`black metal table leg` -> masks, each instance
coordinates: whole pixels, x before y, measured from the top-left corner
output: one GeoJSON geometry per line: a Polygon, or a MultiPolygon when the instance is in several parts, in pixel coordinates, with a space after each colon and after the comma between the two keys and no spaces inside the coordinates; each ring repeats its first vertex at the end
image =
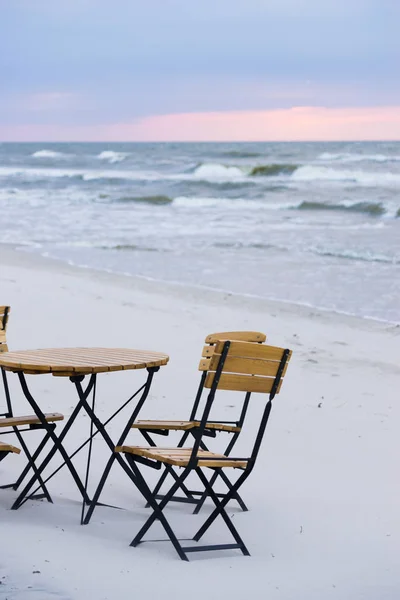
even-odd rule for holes
{"type": "MultiPolygon", "coordinates": [[[[61,454],[84,500],[89,503],[89,499],[84,486],[62,443],[62,442],[83,406],[82,400],[78,403],[59,436],[55,434],[54,429],[50,427],[45,418],[45,416],[31,394],[29,390],[23,373],[19,371],[18,375],[23,392],[30,405],[46,430],[54,445],[24,488],[14,503],[12,509],[16,510],[29,498],[28,493],[35,483],[47,465],[58,450],[61,454]]],[[[88,385],[83,395],[86,400],[92,389],[96,379],[96,375],[92,375],[88,385]]]]}
{"type": "MultiPolygon", "coordinates": [[[[148,376],[142,394],[135,407],[117,443],[113,443],[105,428],[104,424],[100,421],[94,411],[93,411],[85,400],[84,404],[86,411],[112,452],[112,453],[107,463],[86,515],[82,520],[82,524],[88,524],[96,506],[113,464],[116,459],[128,476],[133,480],[133,473],[120,454],[114,452],[115,447],[123,444],[147,397],[150,389],[154,373],[159,370],[159,367],[148,368],[148,376]]],[[[82,391],[78,382],[77,385],[78,394],[81,395],[82,391]]]]}
{"type": "Polygon", "coordinates": [[[23,373],[18,373],[19,378],[23,392],[32,408],[46,430],[48,438],[52,440],[54,445],[38,467],[34,466],[34,474],[24,488],[12,506],[14,510],[18,508],[30,498],[41,488],[46,489],[45,485],[63,466],[67,466],[82,496],[82,505],[81,524],[87,524],[90,520],[110,471],[115,459],[119,463],[130,478],[134,477],[132,471],[121,455],[114,452],[115,446],[123,444],[149,393],[154,374],[160,367],[147,367],[148,374],[146,382],[110,417],[103,423],[96,414],[95,407],[96,374],[92,374],[85,390],[81,385],[85,375],[79,375],[70,377],[71,382],[74,383],[79,399],[77,404],[59,436],[54,433],[54,427],[45,421],[45,417],[29,390],[23,373]],[[96,490],[92,502],[88,496],[87,491],[91,459],[92,440],[99,433],[110,449],[111,454],[96,490]],[[62,442],[82,409],[87,413],[91,421],[89,438],[76,450],[69,457],[62,442]],[[142,393],[123,431],[116,444],[112,440],[105,427],[123,408],[137,396],[141,391],[142,393]],[[72,462],[72,458],[89,443],[88,457],[86,462],[85,483],[83,484],[72,462]],[[58,450],[65,461],[49,476],[43,480],[41,474],[58,450]],[[88,400],[89,396],[93,390],[93,397],[91,405],[88,400]],[[36,482],[40,484],[37,488],[31,491],[36,482]],[[85,505],[90,506],[85,517],[85,505]]]}

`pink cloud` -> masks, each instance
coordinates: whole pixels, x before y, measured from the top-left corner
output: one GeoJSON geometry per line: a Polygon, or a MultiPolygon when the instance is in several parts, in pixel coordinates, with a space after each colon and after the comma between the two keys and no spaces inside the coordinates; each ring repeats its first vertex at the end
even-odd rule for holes
{"type": "Polygon", "coordinates": [[[62,126],[38,125],[13,127],[0,125],[0,139],[20,141],[190,141],[273,141],[376,140],[400,140],[400,106],[382,107],[338,108],[314,107],[296,107],[289,109],[283,109],[260,111],[235,111],[173,114],[152,116],[125,123],[117,123],[108,125],[78,126],[60,127],[62,126]]]}

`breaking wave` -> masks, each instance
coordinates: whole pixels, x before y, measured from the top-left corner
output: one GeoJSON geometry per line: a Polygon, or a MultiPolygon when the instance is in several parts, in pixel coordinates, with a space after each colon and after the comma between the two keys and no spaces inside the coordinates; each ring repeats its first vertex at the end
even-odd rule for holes
{"type": "Polygon", "coordinates": [[[226,179],[241,178],[246,176],[246,171],[240,167],[234,166],[229,166],[221,164],[215,163],[204,163],[199,165],[195,168],[193,172],[193,176],[204,179],[226,179]]]}
{"type": "MultiPolygon", "coordinates": [[[[205,163],[197,166],[190,172],[173,174],[154,171],[119,169],[78,169],[13,166],[0,166],[0,178],[10,178],[10,185],[22,184],[36,183],[51,179],[62,179],[80,181],[101,185],[106,183],[115,184],[126,181],[149,182],[189,182],[195,186],[207,186],[219,190],[218,195],[224,190],[259,186],[260,192],[267,183],[275,189],[277,185],[290,189],[316,185],[343,187],[378,188],[400,190],[400,173],[388,172],[374,172],[370,170],[353,170],[314,165],[302,165],[279,163],[243,167],[213,163],[205,163]]],[[[115,160],[111,157],[107,160],[115,160]]]]}
{"type": "Polygon", "coordinates": [[[253,167],[249,173],[250,176],[269,176],[286,175],[290,175],[296,171],[299,167],[299,165],[293,164],[266,164],[253,167]]]}
{"type": "Polygon", "coordinates": [[[124,161],[130,154],[131,153],[126,152],[106,151],[102,151],[97,157],[98,159],[107,161],[111,164],[112,164],[124,161]]]}
{"type": "Polygon", "coordinates": [[[62,157],[67,155],[63,153],[51,150],[48,150],[45,149],[34,152],[31,156],[35,158],[57,158],[62,157]]]}

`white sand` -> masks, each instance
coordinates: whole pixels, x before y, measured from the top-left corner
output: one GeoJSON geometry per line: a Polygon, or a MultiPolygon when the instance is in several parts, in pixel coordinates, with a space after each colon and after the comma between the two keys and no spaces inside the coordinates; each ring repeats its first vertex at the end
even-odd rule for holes
{"type": "MultiPolygon", "coordinates": [[[[400,598],[400,496],[399,455],[400,407],[399,383],[400,327],[305,308],[81,270],[2,247],[0,251],[0,303],[13,306],[8,329],[10,349],[64,346],[112,346],[141,348],[167,352],[172,360],[159,371],[142,417],[186,418],[198,383],[197,363],[204,338],[208,332],[237,329],[255,329],[265,331],[271,344],[289,347],[295,351],[281,395],[277,397],[257,466],[242,490],[251,511],[242,514],[232,502],[229,510],[252,555],[248,558],[233,552],[192,555],[190,564],[181,562],[169,542],[144,544],[134,549],[128,545],[148,514],[141,496],[116,464],[101,500],[123,506],[127,511],[98,507],[89,526],[80,527],[79,493],[65,468],[49,485],[55,504],[30,500],[18,511],[9,510],[17,492],[0,490],[0,598],[42,600],[57,598],[108,600],[134,598],[210,598],[304,600],[352,599],[393,600],[400,598]]],[[[31,386],[44,409],[70,414],[76,399],[70,381],[45,375],[30,377],[31,386]]],[[[98,410],[107,415],[145,379],[143,371],[99,375],[98,410]]],[[[167,514],[180,537],[191,537],[212,507],[209,502],[200,515],[193,517],[189,506],[173,504],[167,514]]],[[[261,407],[260,397],[255,396],[239,449],[247,448],[261,407]]],[[[94,444],[95,460],[90,476],[94,486],[109,453],[100,440],[94,444]]],[[[9,482],[24,460],[12,455],[0,464],[1,483],[9,482]]],[[[88,417],[81,416],[66,444],[71,450],[88,435],[88,417]]],[[[231,537],[223,522],[218,521],[206,539],[212,543],[231,543],[231,537]]],[[[220,402],[219,417],[235,419],[236,394],[226,395],[220,402]]],[[[27,409],[14,375],[9,375],[17,413],[24,414],[27,409]]],[[[147,533],[147,538],[166,537],[158,524],[147,533]]],[[[116,437],[126,417],[126,413],[110,429],[116,437]]],[[[87,455],[80,454],[76,464],[82,468],[87,455]]],[[[128,440],[142,442],[139,434],[132,433],[128,440]]],[[[158,473],[147,469],[146,474],[154,479],[158,473]]],[[[170,446],[175,437],[160,440],[170,446]]]]}

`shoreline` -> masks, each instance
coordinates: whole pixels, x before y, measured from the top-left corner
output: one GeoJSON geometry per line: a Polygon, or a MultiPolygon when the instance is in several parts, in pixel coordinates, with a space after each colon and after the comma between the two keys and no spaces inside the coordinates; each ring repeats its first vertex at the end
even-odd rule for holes
{"type": "Polygon", "coordinates": [[[363,316],[304,303],[296,303],[282,299],[276,299],[250,294],[234,292],[217,288],[174,281],[161,280],[134,274],[113,271],[75,263],[28,250],[31,247],[10,243],[0,243],[0,264],[24,268],[28,267],[83,277],[87,274],[104,283],[108,282],[121,288],[132,287],[132,281],[135,288],[143,292],[155,294],[167,293],[171,296],[177,296],[190,299],[194,297],[218,302],[228,298],[231,306],[253,306],[256,310],[267,309],[290,315],[306,317],[313,316],[325,319],[330,322],[339,319],[346,322],[350,325],[358,323],[360,328],[364,323],[367,328],[400,329],[400,322],[387,320],[368,316],[363,316]]]}

